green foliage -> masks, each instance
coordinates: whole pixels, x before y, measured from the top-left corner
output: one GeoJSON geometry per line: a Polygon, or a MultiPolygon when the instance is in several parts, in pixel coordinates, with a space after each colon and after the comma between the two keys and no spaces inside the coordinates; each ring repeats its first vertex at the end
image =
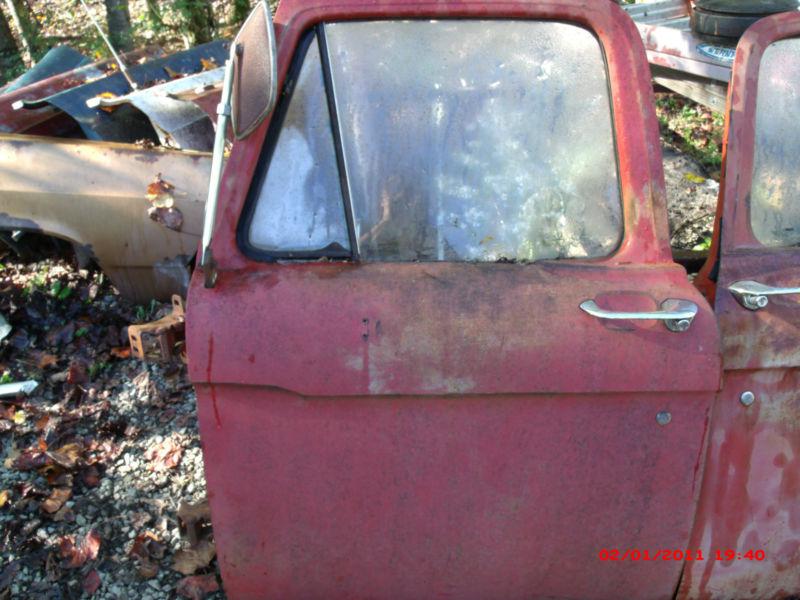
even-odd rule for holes
{"type": "Polygon", "coordinates": [[[671,141],[682,151],[693,157],[713,175],[720,170],[724,119],[723,115],[675,94],[657,94],[656,108],[662,135],[671,141]]]}
{"type": "Polygon", "coordinates": [[[72,289],[68,286],[64,286],[61,281],[57,280],[51,285],[50,291],[50,295],[55,298],[61,301],[65,300],[70,297],[72,293],[72,289]]]}
{"type": "Polygon", "coordinates": [[[706,251],[710,250],[712,242],[712,236],[705,236],[701,241],[701,242],[696,245],[691,249],[694,251],[706,251]]]}

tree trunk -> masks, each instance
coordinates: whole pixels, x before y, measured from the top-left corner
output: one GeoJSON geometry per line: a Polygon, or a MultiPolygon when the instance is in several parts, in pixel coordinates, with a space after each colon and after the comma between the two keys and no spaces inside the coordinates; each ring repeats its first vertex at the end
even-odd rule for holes
{"type": "Polygon", "coordinates": [[[246,19],[249,14],[250,10],[250,0],[233,0],[233,12],[232,25],[240,25],[246,19]]]}
{"type": "Polygon", "coordinates": [[[19,64],[21,59],[17,45],[5,16],[0,10],[0,74],[0,84],[9,79],[13,68],[19,64]]]}
{"type": "Polygon", "coordinates": [[[161,28],[163,25],[163,18],[160,6],[158,0],[146,0],[147,12],[148,18],[153,26],[156,28],[161,28]]]}
{"type": "Polygon", "coordinates": [[[182,0],[176,3],[176,5],[184,20],[187,29],[192,38],[195,45],[208,42],[213,39],[215,27],[214,17],[212,7],[210,0],[182,0]]]}
{"type": "Polygon", "coordinates": [[[32,42],[35,32],[31,23],[30,17],[27,11],[27,5],[23,5],[19,0],[5,0],[5,6],[17,31],[21,47],[20,53],[24,62],[27,67],[33,66],[32,46],[32,42]]]}
{"type": "Polygon", "coordinates": [[[133,40],[129,9],[128,0],[105,0],[109,38],[112,44],[117,51],[127,51],[133,49],[133,40]]]}

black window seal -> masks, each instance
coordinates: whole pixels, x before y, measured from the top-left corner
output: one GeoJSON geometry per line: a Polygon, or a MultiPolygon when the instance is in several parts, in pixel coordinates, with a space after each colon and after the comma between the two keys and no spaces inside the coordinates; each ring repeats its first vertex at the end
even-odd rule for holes
{"type": "Polygon", "coordinates": [[[344,206],[351,251],[351,258],[356,261],[359,257],[359,245],[357,237],[352,203],[346,166],[341,132],[333,82],[327,42],[324,24],[319,24],[317,33],[323,74],[324,87],[326,91],[334,144],[344,206]]]}
{"type": "MultiPolygon", "coordinates": [[[[338,122],[332,114],[330,119],[339,175],[351,249],[347,249],[335,242],[323,248],[303,251],[272,251],[257,247],[250,242],[250,229],[259,197],[283,127],[299,76],[309,49],[314,41],[321,39],[322,26],[318,26],[305,34],[302,38],[293,57],[277,107],[269,125],[267,133],[236,230],[237,245],[245,256],[263,262],[275,262],[281,260],[315,260],[324,259],[353,260],[355,249],[353,241],[355,236],[345,176],[342,171],[343,158],[338,133],[338,122]]],[[[320,45],[323,80],[326,92],[329,112],[334,110],[332,92],[328,85],[330,78],[326,71],[327,58],[323,52],[324,46],[320,45]]]]}

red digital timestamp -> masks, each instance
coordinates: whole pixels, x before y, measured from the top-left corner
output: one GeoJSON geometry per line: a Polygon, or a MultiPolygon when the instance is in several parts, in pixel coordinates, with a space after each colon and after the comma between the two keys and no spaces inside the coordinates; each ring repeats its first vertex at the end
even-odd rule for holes
{"type": "Polygon", "coordinates": [[[634,549],[625,550],[604,548],[600,550],[598,556],[601,561],[621,562],[626,561],[700,561],[711,560],[731,562],[736,560],[763,561],[767,558],[764,550],[756,550],[752,549],[742,552],[731,549],[719,549],[705,554],[702,550],[678,549],[644,550],[634,549]]]}

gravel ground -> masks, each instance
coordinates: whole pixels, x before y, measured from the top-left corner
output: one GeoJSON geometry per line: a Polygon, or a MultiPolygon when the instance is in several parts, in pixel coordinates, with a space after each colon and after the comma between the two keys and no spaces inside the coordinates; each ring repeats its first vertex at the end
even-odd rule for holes
{"type": "Polygon", "coordinates": [[[667,189],[667,204],[672,247],[684,250],[706,249],[713,231],[714,219],[719,188],[719,182],[709,177],[698,162],[666,143],[662,143],[665,177],[667,189]]]}
{"type": "Polygon", "coordinates": [[[167,306],[134,307],[120,299],[100,274],[77,270],[62,259],[20,264],[5,256],[0,274],[0,312],[14,329],[0,345],[0,372],[3,382],[34,379],[41,385],[30,397],[0,399],[0,452],[5,465],[0,471],[0,598],[123,598],[222,597],[220,593],[206,594],[218,586],[210,527],[204,507],[205,486],[195,412],[195,398],[182,364],[145,364],[128,356],[126,324],[155,318],[169,311],[167,306]]]}

